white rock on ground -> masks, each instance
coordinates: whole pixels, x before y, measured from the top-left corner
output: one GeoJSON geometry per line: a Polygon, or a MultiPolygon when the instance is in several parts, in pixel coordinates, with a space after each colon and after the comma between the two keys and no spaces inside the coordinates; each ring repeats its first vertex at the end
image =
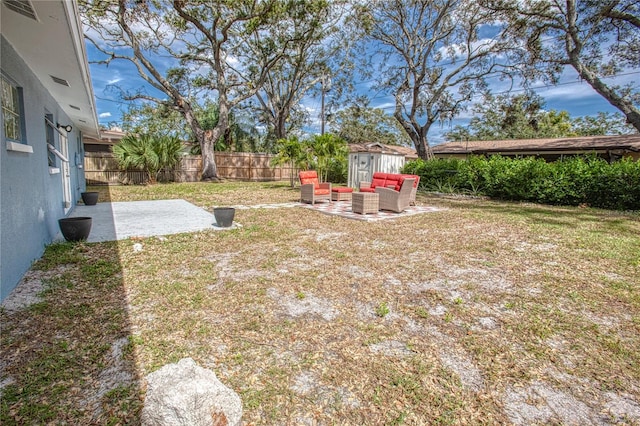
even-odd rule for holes
{"type": "Polygon", "coordinates": [[[142,424],[146,426],[176,426],[180,425],[201,426],[233,426],[240,425],[242,414],[242,403],[240,397],[231,389],[227,387],[218,379],[213,371],[198,366],[192,358],[185,358],[174,364],[169,364],[154,372],[147,375],[147,389],[142,416],[142,424]]]}

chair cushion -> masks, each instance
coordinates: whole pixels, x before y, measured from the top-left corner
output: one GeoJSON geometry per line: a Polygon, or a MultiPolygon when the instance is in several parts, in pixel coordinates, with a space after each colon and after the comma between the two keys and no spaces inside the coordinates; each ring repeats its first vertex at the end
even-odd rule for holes
{"type": "Polygon", "coordinates": [[[312,184],[313,184],[315,189],[319,188],[319,182],[316,171],[311,170],[309,171],[303,171],[299,172],[299,177],[301,185],[312,184]]]}
{"type": "Polygon", "coordinates": [[[330,195],[330,193],[329,189],[324,189],[325,188],[321,189],[314,189],[314,194],[317,195],[330,195]]]}
{"type": "Polygon", "coordinates": [[[359,192],[366,192],[373,193],[375,192],[375,188],[369,187],[365,188],[360,188],[359,192]]]}

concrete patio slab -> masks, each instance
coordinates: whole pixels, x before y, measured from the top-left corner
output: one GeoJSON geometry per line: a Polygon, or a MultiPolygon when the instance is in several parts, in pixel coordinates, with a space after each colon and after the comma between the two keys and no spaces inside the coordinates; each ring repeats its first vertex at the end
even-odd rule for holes
{"type": "Polygon", "coordinates": [[[200,231],[205,230],[225,230],[232,229],[238,226],[235,222],[232,227],[223,228],[216,226],[213,214],[184,200],[177,199],[173,200],[142,201],[126,202],[105,202],[90,206],[78,205],[69,217],[92,217],[92,228],[87,242],[98,242],[119,240],[134,237],[147,237],[200,231]]]}

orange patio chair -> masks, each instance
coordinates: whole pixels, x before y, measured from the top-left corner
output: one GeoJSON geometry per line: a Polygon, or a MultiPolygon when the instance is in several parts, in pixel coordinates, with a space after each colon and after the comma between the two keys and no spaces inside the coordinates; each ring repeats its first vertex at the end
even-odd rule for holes
{"type": "Polygon", "coordinates": [[[299,177],[301,185],[301,202],[305,202],[313,204],[317,201],[322,200],[329,200],[331,203],[331,183],[320,183],[318,179],[317,172],[313,169],[308,171],[299,171],[299,177]]]}

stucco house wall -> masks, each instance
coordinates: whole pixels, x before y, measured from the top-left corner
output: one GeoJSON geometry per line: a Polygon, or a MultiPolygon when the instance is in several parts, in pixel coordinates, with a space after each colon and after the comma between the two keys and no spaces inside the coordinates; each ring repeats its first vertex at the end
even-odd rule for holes
{"type": "MultiPolygon", "coordinates": [[[[21,88],[24,112],[25,134],[22,139],[34,151],[30,153],[9,149],[6,145],[4,117],[0,126],[2,146],[0,150],[0,207],[1,213],[0,240],[1,300],[6,297],[19,281],[32,262],[41,256],[45,246],[59,237],[58,219],[64,217],[67,212],[63,200],[63,169],[60,158],[55,157],[56,167],[50,169],[48,162],[48,152],[46,139],[45,114],[51,114],[54,123],[71,123],[69,118],[5,38],[1,37],[1,60],[0,68],[3,76],[21,88]]],[[[74,128],[68,135],[68,152],[71,195],[71,207],[76,203],[85,187],[83,169],[78,169],[77,160],[82,154],[81,134],[74,128]]],[[[61,134],[53,131],[56,148],[60,150],[61,134]]]]}

